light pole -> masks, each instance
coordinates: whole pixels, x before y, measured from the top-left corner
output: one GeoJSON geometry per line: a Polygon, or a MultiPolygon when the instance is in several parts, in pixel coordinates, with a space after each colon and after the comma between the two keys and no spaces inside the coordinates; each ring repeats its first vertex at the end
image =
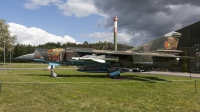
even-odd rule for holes
{"type": "Polygon", "coordinates": [[[3,41],[4,45],[4,68],[5,66],[5,41],[3,41]]]}
{"type": "Polygon", "coordinates": [[[198,55],[197,54],[199,49],[196,49],[196,53],[195,62],[195,73],[196,73],[198,65],[198,61],[197,63],[198,59],[197,61],[198,55]]]}
{"type": "Polygon", "coordinates": [[[12,50],[10,48],[10,65],[11,63],[11,52],[12,50]]]}
{"type": "Polygon", "coordinates": [[[10,65],[9,63],[10,69],[10,73],[11,71],[11,57],[12,47],[11,45],[10,52],[10,65]]]}

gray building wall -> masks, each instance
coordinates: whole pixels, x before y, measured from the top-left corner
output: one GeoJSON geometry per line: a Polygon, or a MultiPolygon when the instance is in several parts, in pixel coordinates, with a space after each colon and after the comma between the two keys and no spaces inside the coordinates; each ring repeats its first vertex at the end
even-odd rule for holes
{"type": "MultiPolygon", "coordinates": [[[[187,64],[188,72],[200,72],[200,21],[198,22],[197,22],[193,24],[179,30],[176,31],[182,34],[182,38],[179,39],[178,50],[186,51],[188,55],[189,56],[194,57],[189,59],[188,58],[187,64]]],[[[184,59],[180,59],[180,66],[179,64],[180,70],[182,65],[181,61],[184,59]]]]}

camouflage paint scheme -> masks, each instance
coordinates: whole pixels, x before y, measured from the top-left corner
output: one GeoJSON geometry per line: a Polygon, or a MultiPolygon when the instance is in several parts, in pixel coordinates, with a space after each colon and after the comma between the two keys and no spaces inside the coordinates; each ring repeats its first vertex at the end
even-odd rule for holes
{"type": "Polygon", "coordinates": [[[177,50],[176,50],[178,43],[179,39],[181,36],[181,34],[177,32],[170,32],[164,36],[142,45],[126,51],[118,51],[98,50],[90,48],[83,48],[69,47],[65,48],[47,49],[39,49],[41,48],[36,49],[34,53],[33,54],[29,54],[18,57],[16,59],[23,60],[39,62],[48,63],[51,67],[55,65],[63,65],[68,66],[66,65],[77,66],[81,66],[101,68],[111,69],[114,68],[147,68],[168,68],[178,66],[179,62],[179,58],[178,54],[182,52],[183,51],[177,50]],[[100,62],[99,62],[85,58],[85,56],[96,55],[94,56],[101,57],[102,54],[104,56],[102,57],[100,62]],[[73,57],[79,57],[75,59],[73,57]],[[100,63],[103,62],[105,63],[100,63]]]}
{"type": "Polygon", "coordinates": [[[126,51],[118,51],[98,50],[90,48],[84,48],[68,47],[64,48],[48,49],[41,49],[39,48],[35,50],[34,55],[34,61],[42,62],[47,63],[57,63],[61,65],[83,66],[87,66],[106,67],[112,67],[133,68],[142,68],[140,67],[147,68],[168,68],[172,67],[177,66],[178,62],[177,62],[176,58],[179,58],[178,53],[182,52],[183,51],[176,50],[180,36],[170,36],[168,37],[164,36],[157,39],[140,46],[137,47],[126,51]],[[93,55],[91,54],[101,55],[105,55],[106,61],[106,63],[101,63],[93,61],[83,60],[73,60],[72,57],[81,57],[87,55],[93,55]]]}

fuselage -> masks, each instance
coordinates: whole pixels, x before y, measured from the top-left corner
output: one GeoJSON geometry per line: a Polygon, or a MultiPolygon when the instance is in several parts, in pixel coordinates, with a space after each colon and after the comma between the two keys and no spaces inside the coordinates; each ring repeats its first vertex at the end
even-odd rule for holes
{"type": "Polygon", "coordinates": [[[159,56],[155,53],[136,53],[128,51],[115,51],[97,50],[85,48],[80,48],[68,49],[70,48],[62,49],[41,49],[37,48],[33,54],[24,55],[19,57],[17,57],[17,59],[29,61],[39,62],[46,63],[56,63],[61,65],[82,66],[105,67],[112,67],[133,68],[167,68],[175,66],[177,63],[177,61],[175,57],[174,59],[174,55],[166,54],[159,54],[159,56]],[[101,60],[105,60],[105,63],[101,63],[93,60],[101,58],[101,60]],[[73,57],[81,57],[78,59],[73,59],[73,57]],[[102,55],[106,56],[104,57],[99,57],[102,55]]]}

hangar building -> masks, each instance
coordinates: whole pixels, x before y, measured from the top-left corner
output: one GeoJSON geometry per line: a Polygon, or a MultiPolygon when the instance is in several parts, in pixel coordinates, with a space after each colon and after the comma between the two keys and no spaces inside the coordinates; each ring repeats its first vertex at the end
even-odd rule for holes
{"type": "MultiPolygon", "coordinates": [[[[180,29],[176,31],[182,34],[182,36],[179,40],[178,48],[176,49],[184,51],[183,55],[185,52],[187,56],[191,56],[195,58],[191,58],[186,60],[187,68],[187,72],[193,72],[198,73],[196,72],[200,73],[200,21],[198,22],[197,22],[181,29],[180,29]]],[[[183,66],[183,59],[180,59],[180,65],[179,67],[183,66]]]]}

